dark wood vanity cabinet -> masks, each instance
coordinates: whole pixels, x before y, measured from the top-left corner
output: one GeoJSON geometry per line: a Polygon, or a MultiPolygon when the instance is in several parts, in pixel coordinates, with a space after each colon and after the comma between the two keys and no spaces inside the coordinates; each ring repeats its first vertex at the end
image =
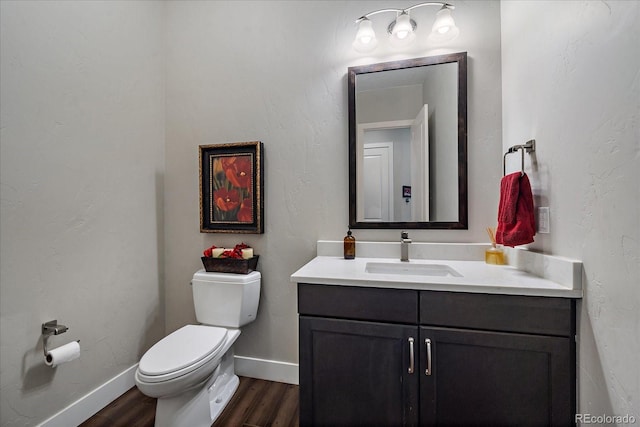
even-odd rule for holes
{"type": "Polygon", "coordinates": [[[416,338],[415,329],[408,326],[334,319],[305,317],[300,318],[300,338],[305,343],[301,348],[301,360],[307,360],[311,362],[300,379],[301,425],[314,426],[368,426],[417,425],[418,415],[418,376],[409,374],[407,370],[409,353],[406,343],[411,336],[416,338]]]}
{"type": "Polygon", "coordinates": [[[575,301],[567,298],[536,297],[298,284],[298,309],[300,316],[300,422],[302,426],[421,426],[474,425],[511,426],[574,425],[575,401],[575,301]]]}

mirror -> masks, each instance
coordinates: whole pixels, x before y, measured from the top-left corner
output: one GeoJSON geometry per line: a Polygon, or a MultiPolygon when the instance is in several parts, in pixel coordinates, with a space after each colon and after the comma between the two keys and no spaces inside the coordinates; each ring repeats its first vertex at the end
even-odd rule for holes
{"type": "Polygon", "coordinates": [[[349,149],[349,224],[351,228],[468,229],[467,191],[467,53],[463,52],[429,57],[350,67],[348,71],[349,149]]]}

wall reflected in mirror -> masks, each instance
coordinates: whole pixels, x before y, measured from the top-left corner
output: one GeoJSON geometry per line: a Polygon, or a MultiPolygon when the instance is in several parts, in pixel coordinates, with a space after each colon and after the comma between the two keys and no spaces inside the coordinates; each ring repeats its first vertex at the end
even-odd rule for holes
{"type": "Polygon", "coordinates": [[[349,68],[350,190],[350,225],[355,228],[467,228],[466,182],[466,53],[461,53],[349,68]],[[411,187],[411,196],[407,197],[402,191],[411,187]]]}

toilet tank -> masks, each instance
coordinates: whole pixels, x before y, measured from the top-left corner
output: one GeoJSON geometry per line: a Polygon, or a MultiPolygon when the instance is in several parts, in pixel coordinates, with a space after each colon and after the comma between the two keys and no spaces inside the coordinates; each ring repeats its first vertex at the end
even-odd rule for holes
{"type": "Polygon", "coordinates": [[[197,321],[203,324],[224,327],[237,328],[255,320],[257,312],[260,294],[261,276],[260,272],[255,271],[248,274],[216,273],[200,270],[194,274],[192,282],[192,290],[197,321]]]}

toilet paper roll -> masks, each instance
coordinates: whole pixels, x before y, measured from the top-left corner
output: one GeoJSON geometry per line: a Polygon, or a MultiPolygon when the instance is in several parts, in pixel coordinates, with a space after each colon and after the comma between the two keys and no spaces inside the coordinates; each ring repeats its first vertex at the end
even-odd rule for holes
{"type": "Polygon", "coordinates": [[[80,354],[80,348],[79,341],[74,341],[60,347],[47,351],[45,358],[45,364],[51,367],[55,367],[59,365],[79,358],[80,354]]]}

